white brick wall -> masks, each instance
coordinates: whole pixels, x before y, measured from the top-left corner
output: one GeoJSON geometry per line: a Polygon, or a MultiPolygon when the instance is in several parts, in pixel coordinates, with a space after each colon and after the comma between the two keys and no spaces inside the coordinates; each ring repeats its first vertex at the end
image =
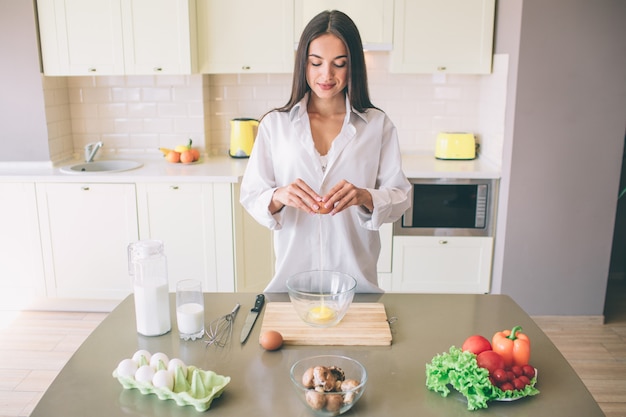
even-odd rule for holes
{"type": "MultiPolygon", "coordinates": [[[[291,76],[282,74],[229,74],[221,75],[94,77],[43,77],[52,159],[62,159],[73,153],[82,156],[82,148],[89,142],[101,140],[106,144],[102,152],[157,152],[158,147],[172,147],[192,138],[195,146],[212,155],[225,154],[229,146],[230,120],[236,117],[261,117],[266,111],[284,104],[290,95],[291,76]]],[[[366,55],[371,99],[374,104],[385,111],[397,126],[402,150],[406,153],[434,152],[436,134],[440,131],[469,131],[475,133],[481,145],[481,155],[496,163],[501,161],[508,62],[507,55],[495,55],[493,74],[484,76],[472,75],[409,75],[388,73],[389,53],[369,51],[366,55]]]]}

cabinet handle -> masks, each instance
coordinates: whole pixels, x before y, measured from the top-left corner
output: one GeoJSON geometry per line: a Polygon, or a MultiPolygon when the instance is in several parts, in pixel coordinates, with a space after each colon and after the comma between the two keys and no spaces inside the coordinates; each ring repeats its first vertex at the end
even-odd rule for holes
{"type": "Polygon", "coordinates": [[[446,71],[447,69],[447,67],[445,66],[438,66],[437,69],[437,71],[446,71]]]}
{"type": "Polygon", "coordinates": [[[88,67],[88,72],[95,72],[97,71],[96,68],[90,67],[89,69],[88,67]]]}
{"type": "Polygon", "coordinates": [[[163,70],[162,67],[155,67],[152,69],[156,72],[161,72],[163,70]]]}
{"type": "Polygon", "coordinates": [[[448,244],[448,241],[446,240],[439,240],[439,244],[444,245],[448,244]]]}
{"type": "Polygon", "coordinates": [[[249,70],[252,68],[249,66],[245,65],[241,67],[243,68],[241,69],[245,70],[249,70]]]}
{"type": "Polygon", "coordinates": [[[170,188],[172,190],[178,190],[179,188],[179,186],[175,185],[171,185],[170,188]]]}
{"type": "Polygon", "coordinates": [[[90,189],[90,187],[88,186],[83,186],[82,185],[81,190],[85,191],[89,191],[90,189]]]}

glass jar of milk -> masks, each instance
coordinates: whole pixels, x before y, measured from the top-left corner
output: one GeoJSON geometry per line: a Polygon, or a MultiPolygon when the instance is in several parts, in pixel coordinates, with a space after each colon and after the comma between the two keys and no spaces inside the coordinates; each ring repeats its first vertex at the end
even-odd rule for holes
{"type": "Polygon", "coordinates": [[[137,332],[146,336],[157,336],[171,331],[170,306],[168,285],[167,264],[163,242],[155,240],[142,240],[128,245],[129,273],[133,278],[133,284],[137,332]]]}

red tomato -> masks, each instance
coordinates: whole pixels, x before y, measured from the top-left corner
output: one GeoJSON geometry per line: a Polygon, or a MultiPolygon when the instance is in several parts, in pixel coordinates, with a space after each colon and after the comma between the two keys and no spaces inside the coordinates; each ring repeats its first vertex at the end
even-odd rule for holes
{"type": "Polygon", "coordinates": [[[493,373],[493,379],[499,384],[509,381],[507,373],[504,369],[498,368],[493,373]]]}
{"type": "Polygon", "coordinates": [[[517,390],[522,390],[524,389],[526,385],[523,381],[518,378],[515,378],[513,381],[514,388],[517,390]]]}
{"type": "Polygon", "coordinates": [[[535,368],[530,365],[525,365],[522,367],[523,373],[524,375],[530,379],[532,379],[535,375],[535,368]]]}
{"type": "Polygon", "coordinates": [[[504,382],[500,387],[501,390],[506,391],[511,391],[515,389],[514,385],[510,382],[504,382]]]}
{"type": "Polygon", "coordinates": [[[501,355],[491,350],[487,350],[489,351],[484,351],[477,355],[477,358],[476,358],[478,366],[484,368],[488,370],[491,375],[494,371],[498,369],[504,369],[505,367],[504,360],[501,355]]]}
{"type": "Polygon", "coordinates": [[[462,351],[469,351],[477,355],[485,351],[492,350],[492,346],[488,339],[480,335],[474,335],[467,338],[464,342],[462,346],[462,351]]]}

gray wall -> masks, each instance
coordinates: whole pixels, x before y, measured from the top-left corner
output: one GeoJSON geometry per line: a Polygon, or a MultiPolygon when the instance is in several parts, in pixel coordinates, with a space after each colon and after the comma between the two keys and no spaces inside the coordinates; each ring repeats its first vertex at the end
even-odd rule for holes
{"type": "Polygon", "coordinates": [[[0,142],[1,146],[0,161],[50,161],[45,111],[45,107],[39,61],[37,33],[33,0],[0,0],[0,142]]]}
{"type": "Polygon", "coordinates": [[[512,296],[528,313],[536,315],[603,315],[626,122],[626,2],[619,0],[507,0],[498,2],[498,14],[510,17],[510,10],[521,7],[520,33],[509,32],[515,27],[498,22],[496,52],[512,53],[511,75],[506,124],[506,139],[502,197],[507,208],[506,218],[501,219],[507,230],[498,248],[501,252],[501,292],[512,296]]]}

